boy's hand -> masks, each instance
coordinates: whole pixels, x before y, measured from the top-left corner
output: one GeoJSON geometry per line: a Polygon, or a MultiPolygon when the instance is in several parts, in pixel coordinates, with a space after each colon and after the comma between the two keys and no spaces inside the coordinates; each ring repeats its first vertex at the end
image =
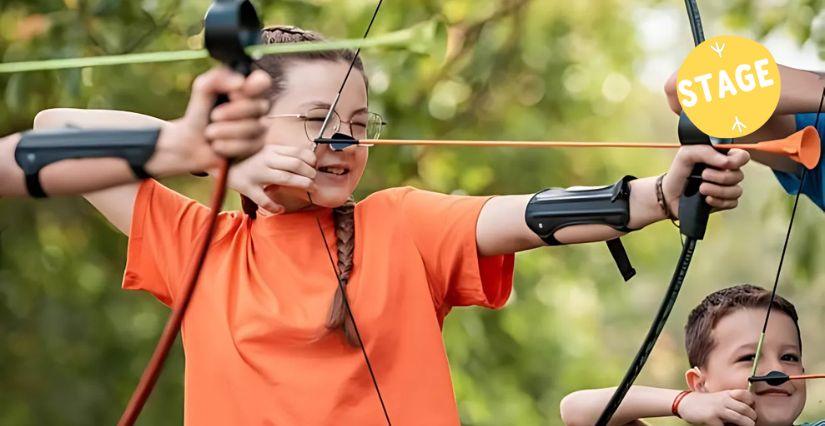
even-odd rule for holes
{"type": "Polygon", "coordinates": [[[270,104],[265,95],[271,83],[269,76],[263,71],[255,71],[246,78],[226,68],[215,68],[199,76],[193,84],[190,100],[185,115],[165,127],[158,144],[158,150],[173,152],[189,172],[202,171],[215,167],[221,158],[242,158],[252,155],[262,147],[265,128],[260,118],[268,112],[270,104]],[[218,94],[228,94],[230,101],[213,108],[218,94]]]}
{"type": "Polygon", "coordinates": [[[725,153],[721,153],[706,145],[682,146],[677,153],[666,176],[663,181],[662,188],[670,210],[674,215],[678,215],[678,208],[680,197],[685,187],[689,175],[695,163],[706,163],[709,167],[702,172],[703,182],[700,186],[700,193],[706,196],[705,200],[712,207],[718,210],[735,209],[742,194],[742,189],[738,184],[745,178],[740,168],[749,161],[750,157],[746,150],[732,149],[725,153]]]}
{"type": "Polygon", "coordinates": [[[264,146],[258,153],[235,165],[230,169],[228,179],[228,186],[249,198],[259,206],[271,213],[277,214],[282,212],[284,208],[269,197],[265,190],[272,187],[295,188],[303,192],[315,192],[315,186],[314,179],[317,172],[315,168],[316,156],[310,148],[269,144],[264,146]]]}
{"type": "Polygon", "coordinates": [[[678,100],[677,90],[676,86],[677,80],[677,73],[675,70],[667,80],[665,84],[664,89],[669,107],[675,114],[681,114],[682,108],[678,100]]]}
{"type": "Polygon", "coordinates": [[[682,419],[691,424],[697,424],[715,426],[733,425],[740,426],[753,426],[758,416],[752,407],[754,400],[753,394],[745,390],[737,389],[711,393],[693,392],[684,397],[678,408],[678,412],[682,419]]]}

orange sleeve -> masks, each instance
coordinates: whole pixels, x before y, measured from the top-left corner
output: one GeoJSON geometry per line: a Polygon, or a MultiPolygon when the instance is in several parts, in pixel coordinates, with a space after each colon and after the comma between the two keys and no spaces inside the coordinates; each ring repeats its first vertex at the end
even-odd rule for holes
{"type": "Polygon", "coordinates": [[[209,209],[205,206],[174,191],[151,179],[147,179],[141,184],[134,203],[127,254],[127,262],[122,285],[125,290],[144,290],[152,294],[166,305],[172,306],[181,278],[208,219],[209,209]]]}
{"type": "Polygon", "coordinates": [[[476,233],[477,220],[483,206],[490,197],[457,196],[419,190],[410,188],[403,197],[402,210],[405,224],[420,254],[427,271],[429,285],[438,311],[443,316],[454,306],[478,305],[490,308],[501,308],[511,294],[514,262],[514,254],[494,256],[478,256],[476,233]]]}

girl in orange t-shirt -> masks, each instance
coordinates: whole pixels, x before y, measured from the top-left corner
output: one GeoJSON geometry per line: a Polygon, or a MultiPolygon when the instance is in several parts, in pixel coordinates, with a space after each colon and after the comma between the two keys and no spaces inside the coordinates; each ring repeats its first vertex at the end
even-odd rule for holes
{"type": "MultiPolygon", "coordinates": [[[[182,330],[185,357],[185,423],[192,425],[278,425],[377,424],[416,425],[454,425],[460,423],[440,328],[452,307],[475,305],[498,309],[509,299],[515,252],[546,245],[525,223],[525,209],[532,195],[481,197],[444,195],[408,187],[382,190],[355,204],[351,198],[365,168],[369,149],[359,145],[338,152],[312,143],[353,57],[349,51],[265,57],[257,64],[273,78],[265,148],[232,168],[229,185],[244,195],[244,212],[223,212],[182,330]],[[349,321],[338,282],[343,281],[356,325],[349,321]]],[[[130,239],[123,288],[148,291],[168,306],[174,303],[189,256],[202,234],[208,208],[151,180],[142,184],[117,188],[86,197],[130,239]]],[[[681,148],[660,187],[671,211],[677,211],[679,195],[694,163],[709,163],[702,191],[709,203],[720,210],[734,207],[740,194],[741,168],[749,157],[742,150],[721,154],[707,147],[681,148]]],[[[366,77],[360,59],[345,85],[327,136],[337,131],[358,138],[375,137],[383,122],[368,110],[366,77]]],[[[657,178],[631,180],[629,228],[638,229],[667,216],[657,200],[657,178]]],[[[622,233],[604,225],[577,225],[560,229],[553,237],[565,244],[614,239],[622,233]]],[[[293,27],[275,27],[264,30],[264,40],[271,43],[311,41],[319,36],[293,27]]],[[[75,123],[95,123],[95,112],[61,112],[75,123]]]]}

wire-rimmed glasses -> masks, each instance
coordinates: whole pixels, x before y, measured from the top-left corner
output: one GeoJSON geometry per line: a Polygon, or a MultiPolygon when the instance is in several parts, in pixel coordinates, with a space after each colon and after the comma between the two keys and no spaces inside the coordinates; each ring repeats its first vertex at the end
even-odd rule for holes
{"type": "MultiPolygon", "coordinates": [[[[330,117],[330,122],[320,137],[325,138],[330,138],[341,130],[341,124],[347,124],[352,137],[358,140],[371,139],[378,139],[386,123],[380,114],[373,112],[365,112],[357,113],[348,121],[344,121],[335,110],[330,117]]],[[[304,126],[306,135],[309,140],[313,141],[318,137],[329,110],[326,108],[314,108],[303,114],[280,114],[267,116],[267,118],[296,118],[304,121],[304,126]]]]}

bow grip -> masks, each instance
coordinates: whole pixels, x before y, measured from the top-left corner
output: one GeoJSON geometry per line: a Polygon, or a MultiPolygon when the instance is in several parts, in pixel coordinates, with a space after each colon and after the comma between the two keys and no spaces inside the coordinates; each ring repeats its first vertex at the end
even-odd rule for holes
{"type": "MultiPolygon", "coordinates": [[[[692,169],[683,193],[680,198],[679,209],[679,222],[680,232],[685,236],[700,240],[704,237],[711,209],[698,189],[702,182],[702,173],[707,166],[701,163],[696,163],[692,169]]],[[[682,145],[712,145],[711,138],[696,127],[683,111],[679,118],[678,131],[679,140],[682,145]]]]}

